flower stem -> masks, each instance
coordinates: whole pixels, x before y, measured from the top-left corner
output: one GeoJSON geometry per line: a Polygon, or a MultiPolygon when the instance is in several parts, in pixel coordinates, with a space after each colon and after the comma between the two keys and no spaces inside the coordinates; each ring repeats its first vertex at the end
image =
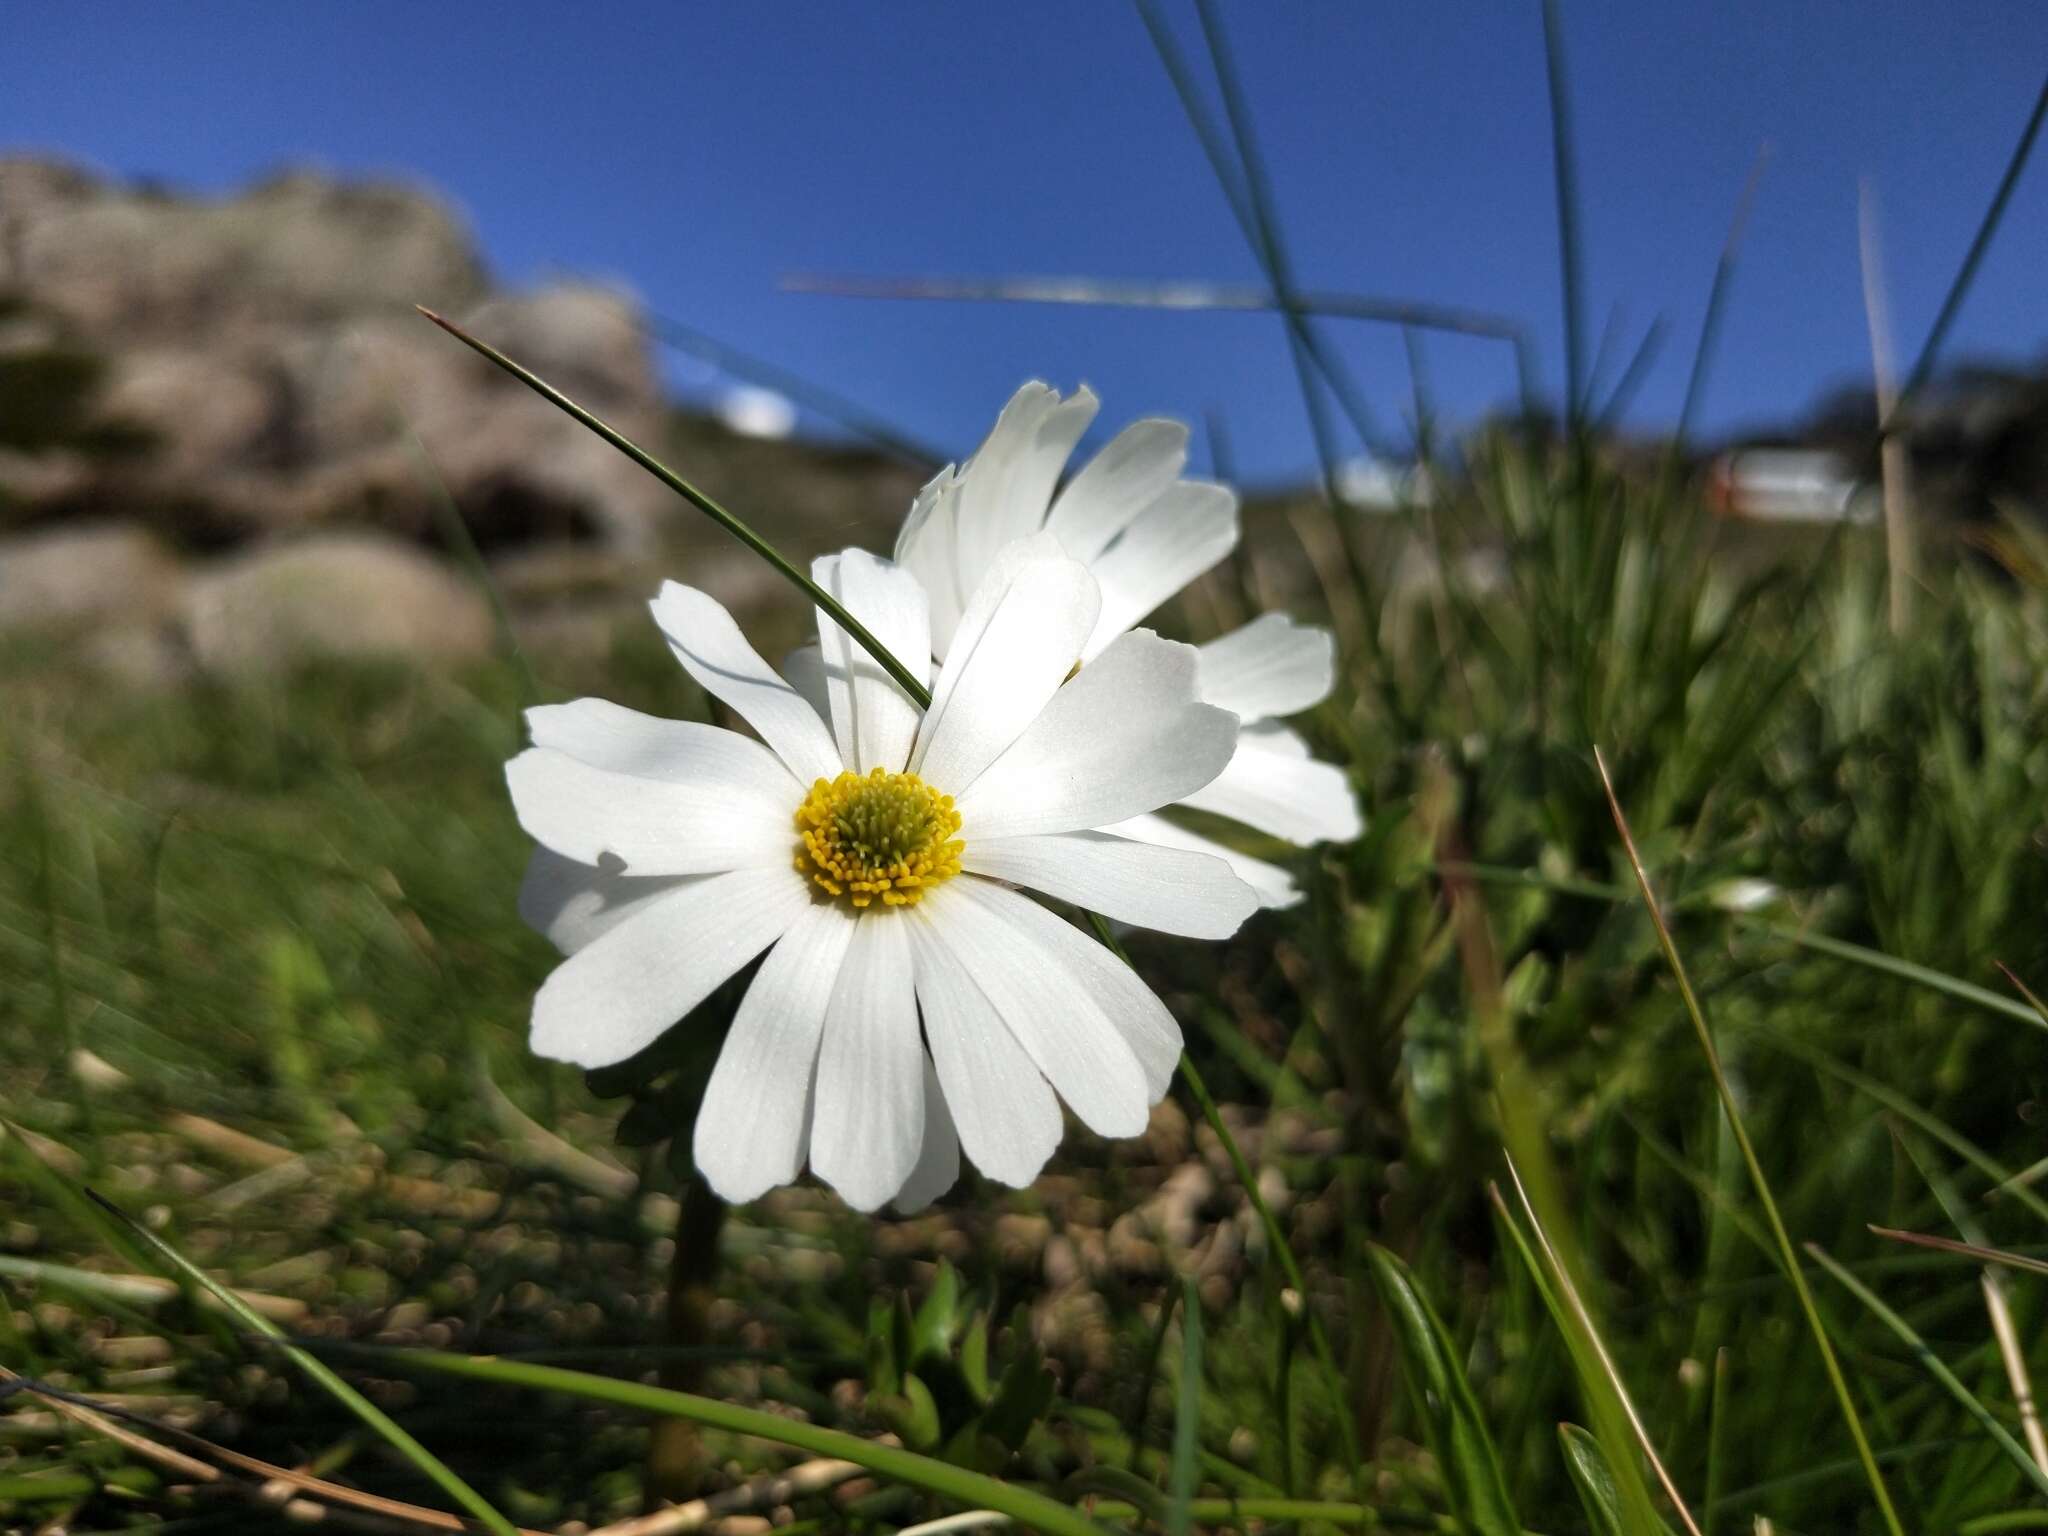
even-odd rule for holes
{"type": "Polygon", "coordinates": [[[416,305],[422,315],[610,443],[729,532],[795,586],[871,655],[921,710],[930,707],[931,693],[840,603],[781,554],[746,523],[611,426],[535,374],[434,311],[416,305]]]}

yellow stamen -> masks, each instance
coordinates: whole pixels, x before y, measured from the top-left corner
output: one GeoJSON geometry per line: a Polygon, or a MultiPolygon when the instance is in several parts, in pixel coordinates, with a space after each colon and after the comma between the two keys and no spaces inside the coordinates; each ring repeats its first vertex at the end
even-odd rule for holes
{"type": "Polygon", "coordinates": [[[961,823],[950,796],[940,794],[912,773],[890,773],[879,766],[864,776],[848,771],[831,780],[817,779],[794,817],[801,842],[795,866],[831,897],[846,899],[854,908],[866,908],[879,898],[885,906],[915,905],[929,888],[958,873],[962,843],[954,839],[961,823]]]}

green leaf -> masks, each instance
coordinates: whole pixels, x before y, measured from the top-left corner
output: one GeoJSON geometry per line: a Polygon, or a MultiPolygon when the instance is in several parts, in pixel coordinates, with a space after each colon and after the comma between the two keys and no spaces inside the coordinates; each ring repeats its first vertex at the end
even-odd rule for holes
{"type": "Polygon", "coordinates": [[[866,1335],[867,1385],[871,1396],[892,1397],[901,1394],[903,1368],[897,1351],[895,1326],[897,1311],[894,1298],[875,1297],[870,1304],[866,1335]]]}
{"type": "Polygon", "coordinates": [[[1389,1314],[1416,1406],[1442,1471],[1453,1509],[1462,1525],[1484,1536],[1518,1536],[1521,1528],[1494,1444],[1481,1418],[1476,1398],[1459,1364],[1451,1337],[1405,1264],[1389,1250],[1369,1244],[1368,1258],[1375,1287],[1389,1314]]]}
{"type": "MultiPolygon", "coordinates": [[[[1620,1492],[1611,1468],[1597,1438],[1579,1425],[1559,1424],[1559,1435],[1570,1477],[1585,1509],[1593,1536],[1631,1536],[1622,1508],[1620,1492]]],[[[1669,1529],[1660,1520],[1655,1528],[1660,1535],[1669,1529]]]]}
{"type": "Polygon", "coordinates": [[[987,1403],[990,1393],[988,1368],[989,1328],[988,1315],[985,1311],[976,1313],[968,1328],[960,1349],[960,1366],[963,1379],[978,1403],[987,1403]]]}
{"type": "Polygon", "coordinates": [[[1182,1276],[1182,1354],[1176,1398],[1175,1428],[1169,1480],[1170,1503],[1165,1523],[1170,1536],[1186,1536],[1191,1524],[1190,1506],[1197,1483],[1202,1376],[1203,1332],[1200,1298],[1193,1277],[1182,1276]]]}
{"type": "Polygon", "coordinates": [[[1051,1374],[1044,1369],[1038,1349],[1030,1334],[1027,1315],[1021,1307],[1011,1329],[1017,1352],[1006,1368],[982,1422],[984,1430],[1013,1452],[1022,1445],[1031,1428],[1042,1419],[1054,1400],[1056,1384],[1051,1374]]]}
{"type": "Polygon", "coordinates": [[[1176,1520],[1185,1520],[1191,1501],[1176,1499],[1171,1501],[1156,1488],[1134,1473],[1118,1467],[1100,1465],[1082,1469],[1060,1483],[1059,1492],[1067,1498],[1090,1493],[1107,1495],[1130,1504],[1143,1513],[1145,1519],[1174,1528],[1176,1520]]]}
{"type": "Polygon", "coordinates": [[[921,1452],[936,1449],[941,1438],[942,1424],[936,1403],[930,1390],[916,1374],[904,1374],[899,1394],[885,1397],[870,1397],[870,1405],[911,1448],[921,1452]]]}
{"type": "Polygon", "coordinates": [[[495,1383],[561,1393],[697,1423],[790,1446],[811,1455],[853,1461],[875,1475],[925,1490],[970,1509],[990,1509],[1046,1536],[1105,1536],[1103,1528],[1077,1511],[1037,1491],[929,1457],[834,1430],[702,1396],[562,1368],[512,1360],[417,1350],[369,1350],[385,1368],[406,1367],[495,1383]]]}
{"type": "Polygon", "coordinates": [[[2041,1494],[2048,1495],[2048,1473],[2043,1472],[2020,1443],[1933,1351],[1917,1331],[1816,1243],[1803,1244],[1806,1252],[1905,1344],[1923,1368],[1968,1413],[2041,1494]]]}
{"type": "Polygon", "coordinates": [[[932,1289],[913,1317],[909,1335],[908,1363],[914,1365],[929,1357],[944,1358],[949,1356],[953,1338],[958,1331],[960,1290],[958,1274],[949,1263],[941,1259],[932,1289]]]}

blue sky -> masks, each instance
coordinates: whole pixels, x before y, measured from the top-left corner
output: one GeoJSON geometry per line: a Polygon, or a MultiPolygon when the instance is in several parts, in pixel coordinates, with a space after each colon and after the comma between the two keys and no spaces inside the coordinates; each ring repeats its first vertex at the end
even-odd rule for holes
{"type": "MultiPolygon", "coordinates": [[[[1267,316],[1163,314],[859,300],[778,291],[786,272],[1258,278],[1133,10],[1113,0],[1043,0],[1025,7],[901,0],[865,5],[204,4],[73,3],[8,5],[0,61],[0,149],[58,151],[105,170],[211,193],[286,163],[415,177],[442,191],[470,220],[498,277],[521,284],[566,267],[622,279],[658,309],[851,395],[943,446],[969,451],[1011,388],[1027,376],[1095,385],[1110,424],[1138,414],[1221,415],[1250,477],[1304,472],[1312,453],[1280,326],[1267,316]]],[[[1703,422],[1710,431],[1784,417],[1869,366],[1857,261],[1857,178],[1875,180],[1900,352],[1917,350],[2048,69],[2048,8],[2005,1],[1564,1],[1565,31],[1584,189],[1590,341],[1619,304],[1630,344],[1660,314],[1671,338],[1632,415],[1645,426],[1672,419],[1728,216],[1761,142],[1772,145],[1703,422]]],[[[1532,324],[1548,379],[1562,367],[1541,17],[1531,0],[1452,0],[1430,7],[1223,0],[1303,284],[1507,311],[1532,324]]],[[[2020,188],[1949,351],[2038,361],[2048,340],[2047,148],[2020,188]]],[[[1426,344],[1431,392],[1447,415],[1469,417],[1507,399],[1512,376],[1497,346],[1447,338],[1426,344]]],[[[1335,333],[1380,416],[1398,429],[1410,394],[1399,333],[1351,324],[1335,333]]],[[[1165,0],[1186,46],[1200,58],[1192,9],[1165,0]]]]}

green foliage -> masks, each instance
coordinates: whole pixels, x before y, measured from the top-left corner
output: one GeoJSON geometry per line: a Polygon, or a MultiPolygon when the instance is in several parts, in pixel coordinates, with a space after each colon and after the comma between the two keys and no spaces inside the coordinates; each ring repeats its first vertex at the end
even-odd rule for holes
{"type": "Polygon", "coordinates": [[[1646,1527],[1639,1522],[1632,1526],[1625,1516],[1617,1482],[1598,1439],[1580,1426],[1567,1423],[1558,1426],[1559,1440],[1568,1471],[1583,1505],[1592,1536],[1629,1536],[1633,1529],[1665,1536],[1669,1528],[1661,1522],[1646,1527]]]}
{"type": "MultiPolygon", "coordinates": [[[[1647,1529],[1594,1361],[1486,1204],[1510,1120],[1551,1158],[1573,1270],[1652,1440],[1703,1527],[1877,1530],[1868,1489],[1615,837],[1590,752],[1605,751],[1788,1231],[1824,1247],[1917,1343],[1849,1290],[1820,1285],[1820,1311],[1909,1528],[1953,1528],[2034,1507],[2007,1380],[1974,1274],[1956,1257],[1880,1247],[1868,1222],[2041,1252],[2037,1106],[2048,1101],[2048,1033],[1995,969],[2048,977],[2047,609],[2036,589],[1963,563],[1932,563],[1908,628],[1890,631],[1875,553],[1856,536],[1767,555],[1621,464],[1497,436],[1470,443],[1425,519],[1333,531],[1356,544],[1370,628],[1308,734],[1353,769],[1369,833],[1302,861],[1308,900],[1219,948],[1134,943],[1135,960],[1175,1006],[1275,1225],[1238,1206],[1238,1172],[1207,1130],[1167,1156],[1211,1181],[1184,1250],[1145,1225],[1161,1168],[1076,1135],[1043,1189],[1007,1194],[979,1184],[919,1223],[866,1222],[811,1194],[734,1215],[723,1244],[705,1392],[869,1439],[888,1429],[912,1456],[1137,1520],[1261,1518],[1482,1531],[1647,1529]],[[1081,1259],[1057,1282],[1043,1245],[1005,1258],[1003,1221],[1040,1225],[1081,1259]],[[1395,581],[1380,541],[1426,552],[1440,582],[1395,581]],[[1104,1230],[1119,1223],[1152,1264],[1104,1260],[1104,1230]],[[1731,911],[1735,882],[1769,882],[1766,907],[1731,911]]],[[[688,1172],[688,1121],[731,996],[624,1068],[580,1080],[525,1053],[525,1009],[554,957],[512,911],[525,854],[499,779],[531,684],[510,662],[453,679],[366,665],[132,697],[23,657],[4,683],[10,749],[0,800],[0,1114],[135,1209],[157,1208],[182,1249],[224,1281],[306,1303],[320,1331],[485,1354],[588,1349],[626,1375],[650,1367],[670,1196],[688,1172]],[[258,1139],[268,1167],[195,1147],[188,1116],[258,1139]]],[[[5,1359],[97,1394],[126,1390],[82,1316],[170,1340],[162,1389],[249,1452],[288,1466],[357,1433],[339,1411],[241,1359],[218,1313],[89,1272],[144,1263],[11,1131],[0,1154],[5,1359]]],[[[485,1381],[395,1388],[350,1363],[366,1394],[492,1504],[527,1524],[616,1518],[638,1501],[642,1420],[485,1381]]],[[[180,1507],[114,1447],[0,1440],[0,1496],[85,1531],[180,1507]]],[[[594,690],[669,716],[703,713],[656,643],[630,639],[583,671],[536,657],[552,696],[594,690]]],[[[846,1505],[799,1501],[799,1516],[879,1530],[956,1508],[894,1483],[846,1505]]],[[[356,1461],[350,1475],[396,1498],[436,1498],[410,1464],[356,1461]]],[[[2044,1303],[2023,1274],[2007,1290],[2032,1365],[2044,1303]]],[[[762,1444],[708,1429],[722,1468],[766,1470],[762,1444]]],[[[1253,523],[1262,557],[1287,570],[1286,531],[1253,523]]]]}
{"type": "Polygon", "coordinates": [[[913,1312],[906,1295],[876,1299],[869,1310],[866,1350],[868,1408],[914,1449],[937,1454],[956,1465],[992,1472],[1007,1467],[1052,1406],[1056,1384],[1022,1314],[1013,1319],[992,1372],[990,1335],[993,1327],[990,1301],[964,1295],[957,1270],[942,1260],[928,1294],[913,1312]]]}
{"type": "Polygon", "coordinates": [[[1423,1419],[1430,1446],[1443,1472],[1446,1496],[1460,1525],[1482,1536],[1515,1536],[1521,1529],[1498,1455],[1466,1375],[1457,1358],[1455,1342],[1401,1259],[1375,1244],[1368,1250],[1372,1280],[1393,1328],[1418,1416],[1423,1419]]]}

